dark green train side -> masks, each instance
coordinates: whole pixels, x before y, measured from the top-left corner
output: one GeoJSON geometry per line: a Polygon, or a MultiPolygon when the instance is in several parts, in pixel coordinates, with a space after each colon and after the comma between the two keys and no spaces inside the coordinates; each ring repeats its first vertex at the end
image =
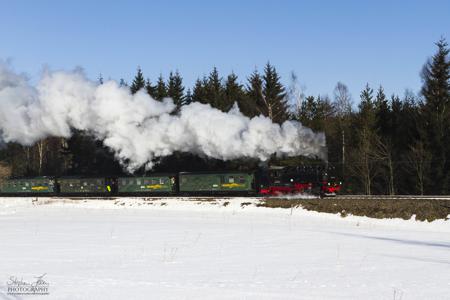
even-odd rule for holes
{"type": "Polygon", "coordinates": [[[10,179],[0,182],[0,195],[9,196],[42,196],[47,195],[90,196],[119,196],[186,195],[210,195],[219,194],[223,195],[228,194],[233,195],[242,194],[248,195],[256,193],[255,184],[255,177],[253,173],[239,172],[229,172],[211,173],[189,173],[167,174],[153,174],[148,176],[138,177],[95,177],[91,178],[81,177],[73,177],[51,178],[44,177],[36,178],[30,178],[10,179]]]}
{"type": "Polygon", "coordinates": [[[77,177],[70,177],[66,178],[57,178],[56,180],[58,193],[60,194],[77,196],[78,195],[101,195],[110,194],[113,190],[114,184],[114,180],[110,178],[96,177],[89,178],[77,177]]]}
{"type": "Polygon", "coordinates": [[[176,194],[178,190],[176,185],[177,181],[177,174],[154,174],[154,175],[143,177],[119,177],[117,180],[117,194],[122,195],[155,195],[172,194],[176,194]]]}
{"type": "Polygon", "coordinates": [[[183,194],[251,194],[255,192],[255,177],[253,173],[235,172],[228,172],[224,173],[179,173],[179,192],[183,194]]]}
{"type": "Polygon", "coordinates": [[[43,177],[39,177],[35,178],[31,178],[9,179],[0,182],[0,194],[7,195],[51,195],[57,192],[55,181],[54,179],[43,177]]]}

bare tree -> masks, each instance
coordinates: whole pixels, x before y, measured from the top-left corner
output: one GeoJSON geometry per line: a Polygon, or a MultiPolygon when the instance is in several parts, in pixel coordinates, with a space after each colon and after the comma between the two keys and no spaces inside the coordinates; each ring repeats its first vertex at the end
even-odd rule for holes
{"type": "Polygon", "coordinates": [[[289,87],[287,95],[291,109],[294,113],[298,113],[301,109],[302,105],[306,98],[305,92],[306,88],[306,87],[300,84],[297,77],[296,73],[292,71],[290,75],[291,77],[291,83],[289,87]]]}
{"type": "Polygon", "coordinates": [[[267,112],[267,116],[273,123],[275,119],[276,118],[278,117],[284,112],[278,108],[282,107],[281,103],[275,103],[271,101],[269,101],[263,92],[263,91],[262,87],[259,91],[261,99],[262,99],[263,109],[257,107],[258,112],[264,116],[266,111],[267,112]]]}
{"type": "Polygon", "coordinates": [[[338,118],[338,124],[341,135],[341,142],[342,146],[341,149],[342,171],[343,178],[345,174],[346,154],[346,139],[345,134],[350,122],[350,117],[352,110],[352,101],[351,96],[346,85],[340,82],[338,82],[334,90],[334,102],[333,104],[338,118]]]}
{"type": "Polygon", "coordinates": [[[360,179],[363,185],[365,195],[372,195],[372,185],[373,181],[377,174],[378,169],[374,158],[374,138],[372,132],[366,128],[362,128],[358,133],[359,137],[359,143],[352,153],[351,162],[349,166],[351,172],[355,177],[360,179]]]}
{"type": "Polygon", "coordinates": [[[48,144],[46,139],[42,139],[36,143],[37,152],[38,156],[38,174],[41,175],[42,175],[42,170],[44,159],[47,149],[47,144],[48,144]]]}
{"type": "Polygon", "coordinates": [[[387,174],[388,182],[388,195],[395,195],[394,174],[393,148],[392,141],[384,141],[380,137],[375,137],[375,148],[373,154],[373,158],[380,164],[377,164],[381,172],[387,174]]]}
{"type": "Polygon", "coordinates": [[[421,195],[425,194],[424,193],[424,188],[425,184],[426,174],[429,169],[430,165],[431,155],[426,149],[422,141],[418,141],[410,147],[410,152],[407,157],[410,164],[408,164],[417,177],[416,186],[421,195]]]}

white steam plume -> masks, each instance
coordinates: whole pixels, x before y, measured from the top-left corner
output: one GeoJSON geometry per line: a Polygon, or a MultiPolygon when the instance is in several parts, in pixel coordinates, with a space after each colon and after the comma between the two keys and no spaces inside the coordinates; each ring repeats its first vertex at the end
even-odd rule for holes
{"type": "Polygon", "coordinates": [[[142,166],[151,169],[157,159],[171,154],[176,151],[189,152],[214,158],[226,160],[244,157],[251,157],[266,160],[274,153],[289,156],[317,156],[324,159],[325,136],[321,133],[317,134],[295,121],[288,121],[280,125],[272,123],[270,119],[260,116],[251,119],[241,114],[236,105],[226,114],[208,105],[193,103],[182,107],[179,113],[173,114],[175,106],[170,98],[160,102],[154,100],[142,91],[132,95],[127,88],[122,88],[114,81],[109,81],[100,86],[87,79],[81,71],[67,72],[45,72],[42,78],[35,87],[31,86],[25,76],[14,73],[9,66],[0,63],[0,141],[9,142],[17,142],[24,145],[30,145],[42,138],[50,136],[70,137],[72,128],[88,131],[114,151],[116,158],[131,172],[142,166]]]}

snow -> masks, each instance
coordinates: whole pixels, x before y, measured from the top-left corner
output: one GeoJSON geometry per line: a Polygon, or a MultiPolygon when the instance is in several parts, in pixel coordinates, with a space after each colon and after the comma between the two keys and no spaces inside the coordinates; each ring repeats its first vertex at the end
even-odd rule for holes
{"type": "Polygon", "coordinates": [[[343,218],[337,215],[312,212],[301,209],[276,209],[256,207],[257,198],[234,198],[204,201],[183,198],[157,199],[122,198],[113,200],[90,200],[11,198],[0,198],[0,299],[429,299],[445,299],[450,297],[450,221],[425,222],[395,219],[382,220],[351,216],[343,218]],[[30,280],[45,273],[45,280],[50,284],[49,295],[15,296],[6,294],[6,284],[11,276],[30,280]]]}

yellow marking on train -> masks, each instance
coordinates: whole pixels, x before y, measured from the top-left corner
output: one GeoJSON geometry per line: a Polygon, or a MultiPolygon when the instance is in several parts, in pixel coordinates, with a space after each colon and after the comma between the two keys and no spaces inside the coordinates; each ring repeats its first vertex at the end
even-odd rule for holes
{"type": "Polygon", "coordinates": [[[149,189],[159,189],[163,188],[163,185],[158,184],[155,184],[151,185],[147,185],[146,188],[149,189]]]}
{"type": "Polygon", "coordinates": [[[46,186],[32,186],[31,189],[32,190],[40,191],[41,190],[48,190],[48,187],[46,186]]]}
{"type": "Polygon", "coordinates": [[[111,192],[111,188],[108,184],[107,187],[108,192],[111,192]]]}
{"type": "Polygon", "coordinates": [[[222,187],[227,187],[231,188],[238,187],[242,187],[246,186],[243,184],[233,183],[230,183],[226,184],[222,184],[222,187]]]}

